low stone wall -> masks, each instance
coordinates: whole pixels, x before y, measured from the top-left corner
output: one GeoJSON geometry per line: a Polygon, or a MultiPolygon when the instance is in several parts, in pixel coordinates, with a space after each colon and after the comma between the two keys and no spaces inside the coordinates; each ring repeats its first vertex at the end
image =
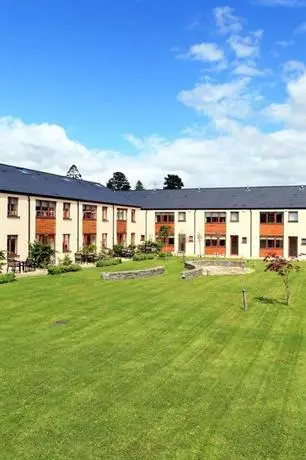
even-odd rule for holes
{"type": "Polygon", "coordinates": [[[192,268],[194,269],[189,269],[185,271],[181,272],[181,278],[184,279],[190,279],[202,276],[203,274],[203,269],[201,268],[192,268]]]}
{"type": "Polygon", "coordinates": [[[158,266],[160,267],[148,268],[150,269],[135,270],[115,272],[101,272],[101,278],[105,280],[112,281],[116,281],[128,279],[134,279],[151,277],[159,275],[164,274],[165,270],[165,266],[158,266]]]}
{"type": "Polygon", "coordinates": [[[212,259],[199,259],[195,260],[187,261],[185,262],[185,266],[188,270],[188,266],[192,266],[193,269],[196,266],[203,266],[201,267],[210,266],[216,266],[233,267],[237,267],[244,268],[246,265],[246,261],[242,260],[232,260],[212,259]]]}

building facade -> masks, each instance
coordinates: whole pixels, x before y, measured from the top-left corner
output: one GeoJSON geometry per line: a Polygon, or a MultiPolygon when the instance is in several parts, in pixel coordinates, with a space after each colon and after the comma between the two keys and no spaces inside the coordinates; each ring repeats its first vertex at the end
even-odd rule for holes
{"type": "Polygon", "coordinates": [[[254,258],[261,258],[273,253],[286,257],[306,257],[306,191],[302,186],[212,189],[155,190],[131,192],[112,192],[100,184],[6,165],[0,165],[0,250],[6,251],[9,256],[25,260],[28,255],[29,244],[36,240],[50,243],[56,251],[57,258],[61,258],[66,254],[73,254],[85,246],[96,245],[98,249],[111,248],[116,244],[137,245],[146,240],[154,241],[160,239],[162,230],[167,227],[167,236],[163,238],[163,250],[174,253],[183,253],[187,255],[254,258]]]}

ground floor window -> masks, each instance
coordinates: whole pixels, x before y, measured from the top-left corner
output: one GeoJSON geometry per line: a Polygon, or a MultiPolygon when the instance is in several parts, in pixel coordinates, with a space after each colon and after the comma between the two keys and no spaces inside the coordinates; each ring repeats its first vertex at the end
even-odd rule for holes
{"type": "Polygon", "coordinates": [[[117,233],[117,244],[124,246],[126,245],[126,234],[124,233],[117,233]]]}
{"type": "Polygon", "coordinates": [[[84,246],[88,246],[95,245],[96,243],[96,234],[83,234],[83,244],[84,246]]]}
{"type": "Polygon", "coordinates": [[[283,238],[279,237],[261,237],[260,240],[260,248],[263,249],[279,249],[283,248],[283,238]]]}
{"type": "Polygon", "coordinates": [[[135,237],[136,237],[135,233],[131,233],[131,245],[133,245],[134,247],[135,243],[135,237]]]}
{"type": "Polygon", "coordinates": [[[62,248],[64,253],[66,252],[70,252],[70,234],[63,234],[63,248],[62,248]]]}
{"type": "Polygon", "coordinates": [[[224,236],[205,236],[205,246],[208,247],[226,247],[226,237],[224,236]]]}
{"type": "Polygon", "coordinates": [[[12,257],[17,256],[18,252],[18,235],[8,235],[7,238],[7,253],[8,257],[12,257]]]}
{"type": "Polygon", "coordinates": [[[36,234],[36,241],[37,241],[43,244],[50,245],[53,250],[55,250],[55,234],[36,234]]]}
{"type": "Polygon", "coordinates": [[[102,233],[102,248],[107,248],[107,233],[102,233]]]}
{"type": "Polygon", "coordinates": [[[141,235],[141,242],[144,242],[145,240],[145,235],[141,235]]]}

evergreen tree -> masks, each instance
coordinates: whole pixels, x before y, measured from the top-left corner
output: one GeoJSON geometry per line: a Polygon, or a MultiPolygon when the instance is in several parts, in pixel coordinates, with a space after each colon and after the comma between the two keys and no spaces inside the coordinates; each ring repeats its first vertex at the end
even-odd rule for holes
{"type": "Polygon", "coordinates": [[[71,178],[78,179],[82,179],[82,176],[79,171],[76,165],[73,164],[69,169],[67,172],[66,176],[71,178]]]}
{"type": "Polygon", "coordinates": [[[107,187],[112,190],[121,191],[127,191],[131,189],[129,182],[125,175],[121,172],[114,172],[112,178],[111,177],[107,183],[107,187]]]}
{"type": "Polygon", "coordinates": [[[144,188],[143,184],[139,179],[136,183],[135,188],[135,190],[139,191],[144,190],[144,188]]]}
{"type": "Polygon", "coordinates": [[[184,185],[181,179],[178,175],[172,174],[168,174],[167,177],[164,178],[164,189],[180,189],[185,186],[184,185]]]}

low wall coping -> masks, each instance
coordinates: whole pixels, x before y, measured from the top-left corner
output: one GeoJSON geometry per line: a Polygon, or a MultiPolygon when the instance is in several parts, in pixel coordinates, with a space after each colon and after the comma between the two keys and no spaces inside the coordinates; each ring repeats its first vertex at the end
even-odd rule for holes
{"type": "Polygon", "coordinates": [[[147,268],[149,269],[131,270],[127,271],[107,272],[101,272],[100,276],[101,276],[102,279],[109,281],[117,281],[127,279],[137,279],[142,278],[151,277],[163,274],[165,271],[165,266],[157,266],[159,267],[147,268]]]}

